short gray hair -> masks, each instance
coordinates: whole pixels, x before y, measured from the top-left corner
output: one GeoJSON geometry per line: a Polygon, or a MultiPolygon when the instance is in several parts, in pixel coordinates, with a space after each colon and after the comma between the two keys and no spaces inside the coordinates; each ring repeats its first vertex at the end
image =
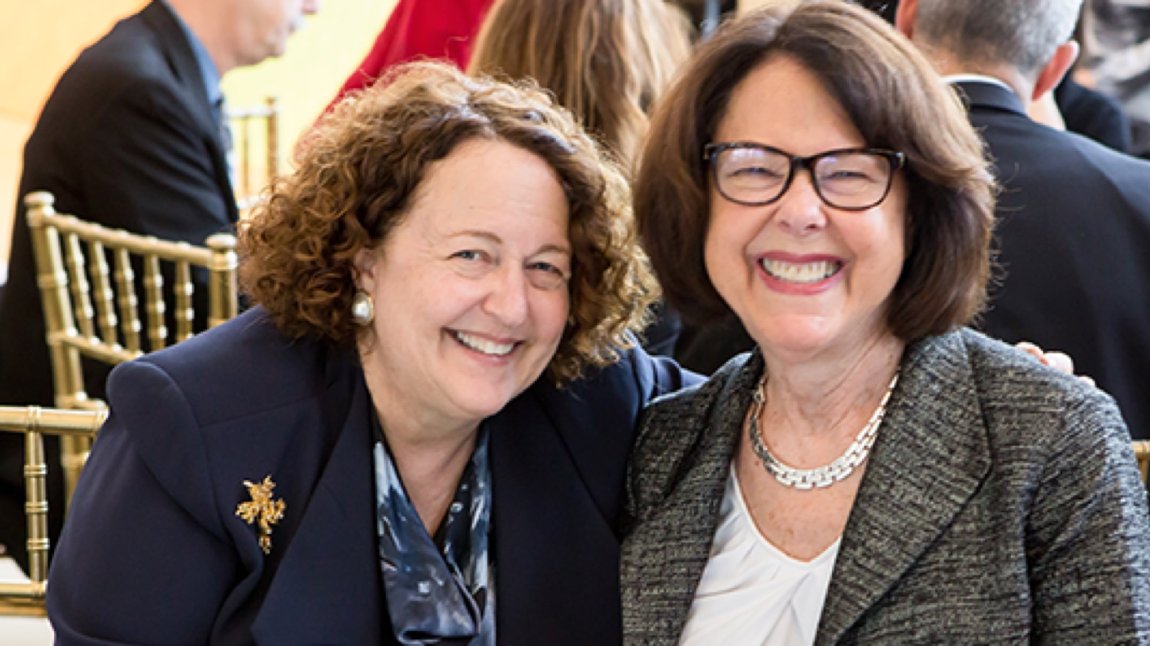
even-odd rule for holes
{"type": "Polygon", "coordinates": [[[963,62],[990,64],[1009,64],[1028,76],[1033,76],[1049,61],[1058,47],[1072,37],[1083,0],[918,0],[914,26],[914,37],[928,47],[944,49],[963,62]]]}

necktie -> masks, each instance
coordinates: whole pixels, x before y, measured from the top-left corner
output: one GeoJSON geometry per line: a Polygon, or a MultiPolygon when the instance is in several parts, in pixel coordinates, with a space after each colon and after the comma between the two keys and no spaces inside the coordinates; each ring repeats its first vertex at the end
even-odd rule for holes
{"type": "Polygon", "coordinates": [[[235,171],[236,167],[232,133],[224,96],[219,94],[212,104],[215,119],[219,133],[219,140],[224,150],[228,168],[229,177],[234,187],[236,180],[235,171]]]}

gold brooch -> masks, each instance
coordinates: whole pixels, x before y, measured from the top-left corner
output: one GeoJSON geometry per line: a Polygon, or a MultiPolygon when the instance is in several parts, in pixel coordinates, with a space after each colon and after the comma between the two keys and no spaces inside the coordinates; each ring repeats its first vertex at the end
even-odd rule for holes
{"type": "Polygon", "coordinates": [[[258,545],[265,554],[270,554],[272,527],[282,519],[286,503],[281,499],[273,501],[272,490],[277,486],[267,475],[260,484],[245,480],[243,483],[251,497],[250,501],[239,504],[236,509],[235,514],[244,520],[250,525],[258,521],[258,545]]]}

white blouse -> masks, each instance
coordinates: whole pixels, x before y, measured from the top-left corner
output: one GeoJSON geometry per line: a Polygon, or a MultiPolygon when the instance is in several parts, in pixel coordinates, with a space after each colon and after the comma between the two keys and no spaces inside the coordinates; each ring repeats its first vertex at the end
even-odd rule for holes
{"type": "Polygon", "coordinates": [[[721,507],[719,524],[713,541],[710,555],[691,606],[680,644],[702,646],[759,644],[775,646],[804,646],[813,644],[830,581],[841,538],[811,561],[801,561],[790,557],[774,546],[760,534],[748,511],[732,464],[721,507]]]}

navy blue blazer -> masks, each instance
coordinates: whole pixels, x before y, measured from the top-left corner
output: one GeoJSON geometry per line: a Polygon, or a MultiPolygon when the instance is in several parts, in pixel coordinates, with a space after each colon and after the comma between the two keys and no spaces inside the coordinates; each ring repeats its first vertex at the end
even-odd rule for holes
{"type": "MultiPolygon", "coordinates": [[[[286,341],[259,307],[214,330],[116,369],[109,380],[112,415],[96,442],[78,488],[50,572],[48,610],[60,643],[163,643],[366,644],[391,643],[378,562],[369,396],[354,352],[307,340],[286,341]],[[250,499],[242,482],[268,476],[277,484],[273,495],[285,502],[285,516],[273,529],[270,555],[258,548],[256,530],[235,515],[236,505],[250,499]]],[[[637,415],[649,399],[698,380],[666,359],[653,359],[640,350],[560,391],[542,379],[489,420],[493,479],[493,538],[497,576],[497,635],[499,644],[612,644],[621,641],[617,527],[625,467],[637,415]]]]}
{"type": "Polygon", "coordinates": [[[1084,137],[1042,126],[1027,117],[1018,97],[1004,87],[988,83],[964,82],[956,84],[969,103],[970,119],[987,144],[1001,188],[996,209],[996,242],[1003,280],[992,285],[991,300],[979,327],[990,335],[1011,342],[1030,340],[1045,348],[1066,351],[1075,359],[1077,373],[1089,375],[1116,399],[1133,437],[1150,440],[1150,299],[1150,162],[1123,155],[1084,137]]]}

